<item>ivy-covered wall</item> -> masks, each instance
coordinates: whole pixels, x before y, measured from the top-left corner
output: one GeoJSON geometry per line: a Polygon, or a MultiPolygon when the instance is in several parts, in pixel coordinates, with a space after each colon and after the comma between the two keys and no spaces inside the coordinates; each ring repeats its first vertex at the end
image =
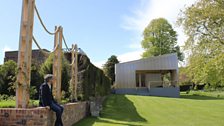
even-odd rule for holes
{"type": "Polygon", "coordinates": [[[80,53],[79,58],[79,63],[78,68],[79,66],[79,70],[78,79],[79,77],[78,84],[78,96],[84,99],[84,100],[88,100],[90,98],[88,97],[104,96],[109,94],[110,92],[111,81],[104,73],[101,69],[95,66],[91,63],[89,58],[85,55],[81,55],[80,53]]]}

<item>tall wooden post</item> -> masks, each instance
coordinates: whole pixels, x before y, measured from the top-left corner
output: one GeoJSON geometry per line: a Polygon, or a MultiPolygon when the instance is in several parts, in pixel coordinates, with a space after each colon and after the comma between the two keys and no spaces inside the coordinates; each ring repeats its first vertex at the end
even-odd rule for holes
{"type": "Polygon", "coordinates": [[[75,47],[75,63],[74,61],[75,69],[75,74],[74,72],[75,78],[75,84],[74,82],[75,88],[75,92],[74,90],[75,96],[75,100],[77,100],[77,92],[78,78],[78,48],[76,43],[74,49],[75,47]]]}
{"type": "Polygon", "coordinates": [[[71,79],[70,83],[71,89],[71,100],[74,100],[75,96],[75,92],[74,94],[75,88],[74,82],[75,76],[74,78],[75,72],[75,66],[74,62],[75,58],[75,54],[74,50],[75,48],[73,44],[72,45],[71,60],[71,66],[72,64],[71,68],[72,66],[71,71],[71,79]]]}
{"type": "MultiPolygon", "coordinates": [[[[57,102],[61,102],[61,81],[62,73],[61,75],[62,65],[62,36],[63,30],[61,26],[60,25],[59,30],[55,35],[54,41],[54,45],[55,49],[57,46],[57,48],[54,53],[53,66],[53,74],[55,78],[55,80],[53,86],[53,93],[57,102]]],[[[56,26],[55,31],[57,28],[56,26]]]]}
{"type": "Polygon", "coordinates": [[[72,45],[72,55],[71,53],[72,57],[72,73],[71,78],[72,76],[71,80],[71,84],[70,82],[72,89],[72,97],[71,99],[73,100],[77,100],[77,89],[78,77],[77,73],[78,75],[78,49],[76,44],[74,45],[72,45]]]}
{"type": "Polygon", "coordinates": [[[21,23],[20,28],[19,48],[18,59],[18,72],[17,76],[16,93],[16,107],[19,108],[24,108],[28,107],[29,101],[29,97],[30,77],[31,64],[32,54],[32,42],[33,28],[34,16],[34,12],[35,0],[23,0],[22,11],[21,23]]]}

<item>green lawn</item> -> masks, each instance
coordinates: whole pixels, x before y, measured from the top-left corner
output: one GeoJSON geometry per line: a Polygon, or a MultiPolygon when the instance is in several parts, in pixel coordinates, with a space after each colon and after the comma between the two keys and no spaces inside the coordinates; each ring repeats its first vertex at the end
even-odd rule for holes
{"type": "Polygon", "coordinates": [[[113,95],[109,96],[105,102],[103,111],[100,118],[89,117],[81,121],[73,126],[224,126],[224,92],[207,93],[201,92],[192,92],[189,94],[182,93],[180,98],[169,98],[159,97],[145,96],[123,95],[113,95]]]}

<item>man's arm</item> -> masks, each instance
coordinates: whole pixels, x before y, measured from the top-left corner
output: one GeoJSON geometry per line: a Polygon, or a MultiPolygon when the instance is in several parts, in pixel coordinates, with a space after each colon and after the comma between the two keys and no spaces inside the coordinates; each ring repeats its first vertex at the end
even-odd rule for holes
{"type": "Polygon", "coordinates": [[[49,89],[45,86],[43,86],[42,89],[42,99],[43,103],[41,103],[45,106],[49,106],[51,102],[51,98],[49,97],[51,97],[49,89]]]}

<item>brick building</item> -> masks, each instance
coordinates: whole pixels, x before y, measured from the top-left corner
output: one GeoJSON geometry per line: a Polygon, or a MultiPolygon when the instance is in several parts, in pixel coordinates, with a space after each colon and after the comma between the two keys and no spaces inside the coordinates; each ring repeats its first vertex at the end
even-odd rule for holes
{"type": "MultiPolygon", "coordinates": [[[[38,49],[34,49],[36,50],[32,50],[32,62],[37,62],[35,63],[41,64],[45,61],[47,57],[38,49]]],[[[16,62],[17,62],[18,58],[18,51],[6,51],[5,54],[4,62],[9,61],[7,60],[12,60],[16,62]]],[[[48,50],[44,49],[46,52],[50,52],[48,50]]]]}

